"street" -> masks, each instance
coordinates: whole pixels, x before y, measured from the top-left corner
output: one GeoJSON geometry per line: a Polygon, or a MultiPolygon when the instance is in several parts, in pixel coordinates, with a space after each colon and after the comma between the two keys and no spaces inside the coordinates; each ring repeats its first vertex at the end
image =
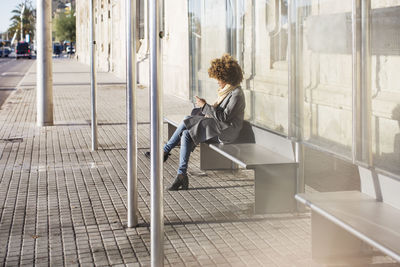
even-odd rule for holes
{"type": "Polygon", "coordinates": [[[33,60],[23,59],[17,60],[12,57],[7,58],[0,58],[0,108],[4,102],[12,91],[15,90],[18,84],[30,67],[35,61],[33,60]]]}

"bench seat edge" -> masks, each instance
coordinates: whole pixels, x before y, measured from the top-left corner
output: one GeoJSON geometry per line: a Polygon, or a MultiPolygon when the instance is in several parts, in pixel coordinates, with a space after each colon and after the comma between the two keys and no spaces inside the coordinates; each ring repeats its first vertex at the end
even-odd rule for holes
{"type": "MultiPolygon", "coordinates": [[[[387,255],[391,257],[398,262],[400,262],[400,254],[385,246],[364,234],[359,231],[345,222],[332,215],[326,211],[322,208],[308,200],[306,196],[314,194],[312,193],[302,193],[295,195],[295,199],[299,202],[311,208],[311,210],[319,214],[335,224],[339,226],[350,233],[372,246],[376,248],[387,255]]],[[[317,194],[325,194],[323,193],[314,193],[317,194]]],[[[360,192],[360,194],[364,194],[360,192]]]]}

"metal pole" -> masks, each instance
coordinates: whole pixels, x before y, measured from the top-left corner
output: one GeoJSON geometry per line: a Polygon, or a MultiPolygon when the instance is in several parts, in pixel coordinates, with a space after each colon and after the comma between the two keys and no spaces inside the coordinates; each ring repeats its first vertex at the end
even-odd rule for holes
{"type": "Polygon", "coordinates": [[[236,58],[240,66],[243,66],[242,61],[242,51],[241,32],[242,25],[241,6],[240,2],[238,2],[242,0],[236,0],[235,3],[235,9],[236,11],[234,15],[235,15],[236,21],[236,58]]]}
{"type": "MultiPolygon", "coordinates": [[[[289,137],[296,142],[294,144],[295,157],[298,167],[296,176],[297,184],[296,193],[304,193],[305,189],[304,168],[304,145],[302,144],[303,138],[303,114],[304,98],[302,74],[303,34],[302,24],[304,8],[303,2],[291,0],[288,4],[288,49],[289,79],[289,97],[288,101],[289,109],[289,137]],[[299,7],[295,5],[299,3],[299,7]]],[[[304,207],[301,205],[297,205],[297,211],[303,211],[304,207]]]]}
{"type": "Polygon", "coordinates": [[[21,22],[21,32],[20,40],[22,43],[23,39],[23,15],[25,8],[25,3],[22,8],[20,16],[21,22]]]}
{"type": "Polygon", "coordinates": [[[164,246],[163,203],[163,177],[162,144],[162,130],[163,125],[162,116],[163,112],[162,107],[162,64],[161,41],[163,34],[161,30],[161,24],[162,0],[150,0],[149,6],[150,18],[149,22],[150,26],[150,76],[151,116],[151,266],[156,267],[164,265],[164,246]]]}
{"type": "Polygon", "coordinates": [[[295,102],[296,76],[296,36],[295,5],[295,0],[289,0],[288,5],[288,66],[288,83],[289,87],[288,96],[288,133],[289,137],[294,139],[296,136],[296,122],[295,117],[296,107],[295,102]]]}
{"type": "Polygon", "coordinates": [[[53,100],[52,77],[52,52],[51,46],[52,40],[51,17],[51,0],[37,0],[37,77],[37,125],[40,127],[53,125],[53,100]]]}
{"type": "Polygon", "coordinates": [[[372,81],[371,76],[371,64],[372,52],[371,33],[372,27],[371,0],[362,0],[361,3],[361,78],[361,87],[359,93],[359,118],[361,122],[360,132],[358,137],[360,138],[359,143],[361,151],[360,157],[363,163],[367,164],[371,171],[373,180],[373,184],[375,192],[376,201],[382,201],[382,190],[377,173],[373,165],[372,142],[372,128],[371,124],[372,116],[372,108],[371,85],[372,81]]]}
{"type": "Polygon", "coordinates": [[[361,7],[361,39],[362,37],[361,44],[362,45],[361,52],[362,75],[361,82],[362,80],[361,93],[361,109],[362,129],[361,133],[362,139],[362,158],[364,162],[368,164],[368,166],[372,166],[372,147],[371,124],[372,115],[371,80],[371,57],[372,53],[371,48],[371,25],[372,21],[371,16],[371,0],[363,0],[361,7]]]}
{"type": "Polygon", "coordinates": [[[361,17],[360,13],[361,7],[361,0],[353,0],[352,13],[352,67],[353,71],[352,94],[352,131],[353,129],[352,138],[352,155],[353,163],[360,162],[362,153],[361,144],[362,139],[361,132],[361,115],[360,117],[361,107],[360,95],[361,87],[361,67],[362,69],[361,60],[361,17]]]}
{"type": "Polygon", "coordinates": [[[138,223],[137,211],[138,207],[137,178],[137,133],[136,100],[136,0],[126,0],[126,51],[127,55],[126,60],[127,94],[127,179],[128,187],[127,191],[128,195],[128,227],[135,227],[138,223]]]}
{"type": "MultiPolygon", "coordinates": [[[[305,180],[304,173],[305,163],[304,146],[302,142],[303,140],[303,128],[304,120],[303,122],[304,108],[304,97],[303,74],[303,29],[303,23],[305,12],[306,2],[301,0],[301,5],[298,7],[295,6],[296,22],[295,20],[296,30],[296,37],[295,41],[296,45],[296,52],[297,58],[295,62],[296,75],[295,82],[296,80],[296,85],[294,89],[296,91],[295,98],[296,114],[295,118],[296,126],[296,135],[297,141],[295,149],[296,153],[296,160],[299,164],[297,172],[297,192],[301,193],[305,193],[305,180]]],[[[298,206],[298,210],[303,211],[305,210],[304,206],[298,206]]],[[[296,5],[297,2],[293,1],[292,4],[296,5]]]]}
{"type": "Polygon", "coordinates": [[[96,70],[96,64],[95,57],[96,49],[95,32],[94,9],[94,5],[93,1],[96,0],[90,0],[90,59],[91,81],[91,120],[92,142],[92,150],[94,151],[98,149],[97,126],[97,110],[96,112],[97,106],[97,93],[96,70]]]}

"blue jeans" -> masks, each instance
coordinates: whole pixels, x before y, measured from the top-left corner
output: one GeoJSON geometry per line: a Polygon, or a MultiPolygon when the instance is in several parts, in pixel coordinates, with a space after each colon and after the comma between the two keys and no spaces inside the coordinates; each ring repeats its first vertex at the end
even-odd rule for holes
{"type": "Polygon", "coordinates": [[[172,136],[168,141],[164,147],[163,150],[168,153],[181,142],[180,153],[179,163],[178,174],[187,174],[187,171],[189,159],[191,152],[195,149],[195,145],[185,125],[182,121],[179,125],[176,130],[172,136]]]}

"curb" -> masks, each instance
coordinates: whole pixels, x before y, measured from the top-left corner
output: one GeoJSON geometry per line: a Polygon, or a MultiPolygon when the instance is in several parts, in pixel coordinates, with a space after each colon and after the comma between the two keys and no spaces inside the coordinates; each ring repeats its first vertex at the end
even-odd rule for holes
{"type": "Polygon", "coordinates": [[[30,70],[34,65],[33,63],[32,65],[25,74],[22,78],[13,89],[11,89],[9,94],[6,97],[3,102],[0,106],[0,109],[4,109],[4,108],[7,104],[11,97],[12,98],[15,94],[19,89],[29,88],[27,87],[29,86],[21,86],[21,85],[24,81],[28,74],[30,74],[30,70]]]}
{"type": "MultiPolygon", "coordinates": [[[[33,68],[36,62],[34,62],[28,70],[23,77],[18,83],[15,88],[15,90],[22,89],[22,88],[31,87],[31,85],[24,86],[22,86],[22,84],[25,80],[26,78],[31,72],[32,66],[33,68]]],[[[35,87],[37,85],[32,85],[33,86],[35,87]]]]}

